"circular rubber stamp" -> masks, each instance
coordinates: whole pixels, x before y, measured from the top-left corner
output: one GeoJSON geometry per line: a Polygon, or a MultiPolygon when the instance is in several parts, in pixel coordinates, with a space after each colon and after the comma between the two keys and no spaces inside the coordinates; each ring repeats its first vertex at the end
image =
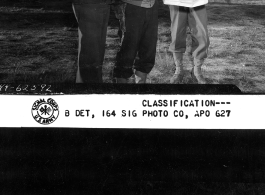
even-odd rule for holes
{"type": "Polygon", "coordinates": [[[51,98],[47,99],[47,101],[44,99],[40,99],[35,101],[32,107],[32,115],[35,120],[39,123],[44,125],[48,125],[52,123],[58,118],[59,112],[59,107],[57,103],[51,98]]]}

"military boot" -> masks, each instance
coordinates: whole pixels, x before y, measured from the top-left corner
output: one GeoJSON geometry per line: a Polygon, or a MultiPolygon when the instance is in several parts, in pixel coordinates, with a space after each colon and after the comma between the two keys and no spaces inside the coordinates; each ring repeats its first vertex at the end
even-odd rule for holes
{"type": "Polygon", "coordinates": [[[192,63],[193,63],[193,67],[191,73],[192,78],[198,82],[198,84],[207,84],[207,82],[203,76],[202,73],[202,69],[203,61],[205,60],[193,60],[192,63]]]}

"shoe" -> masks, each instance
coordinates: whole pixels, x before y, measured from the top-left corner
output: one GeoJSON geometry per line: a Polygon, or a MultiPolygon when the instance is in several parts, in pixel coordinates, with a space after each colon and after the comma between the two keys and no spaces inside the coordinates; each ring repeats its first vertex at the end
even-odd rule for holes
{"type": "Polygon", "coordinates": [[[201,66],[202,68],[203,62],[204,64],[204,59],[193,59],[191,58],[192,65],[193,67],[191,71],[191,76],[193,80],[197,81],[198,84],[207,84],[207,82],[203,76],[201,66]]]}
{"type": "Polygon", "coordinates": [[[141,84],[146,83],[147,75],[147,73],[144,73],[136,70],[135,73],[135,83],[137,84],[141,84]]]}
{"type": "Polygon", "coordinates": [[[194,66],[192,69],[191,73],[191,77],[195,80],[196,80],[198,84],[207,84],[207,82],[203,76],[201,70],[201,66],[194,66]]]}

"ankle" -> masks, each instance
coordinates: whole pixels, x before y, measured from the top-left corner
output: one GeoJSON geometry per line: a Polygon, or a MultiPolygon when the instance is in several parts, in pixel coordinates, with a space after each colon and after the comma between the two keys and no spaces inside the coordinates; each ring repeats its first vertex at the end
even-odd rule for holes
{"type": "Polygon", "coordinates": [[[181,53],[175,52],[174,54],[173,52],[173,57],[175,65],[178,66],[182,66],[183,62],[183,53],[181,53]]]}
{"type": "Polygon", "coordinates": [[[202,73],[201,66],[194,66],[191,73],[192,74],[192,78],[197,81],[198,84],[207,84],[207,82],[204,77],[202,73]]]}

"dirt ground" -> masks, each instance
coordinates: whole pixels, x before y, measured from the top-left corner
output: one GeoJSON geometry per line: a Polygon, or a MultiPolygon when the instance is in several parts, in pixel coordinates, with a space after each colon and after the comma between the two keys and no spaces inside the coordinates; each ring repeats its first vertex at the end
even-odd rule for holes
{"type": "MultiPolygon", "coordinates": [[[[71,7],[71,2],[68,0],[63,2],[59,0],[53,1],[49,0],[43,1],[31,0],[15,0],[11,2],[7,0],[0,1],[0,42],[1,46],[0,59],[0,83],[75,83],[75,78],[77,55],[77,25],[71,7]]],[[[211,0],[208,5],[209,31],[211,44],[209,50],[209,54],[204,67],[204,73],[209,83],[218,84],[236,84],[243,92],[258,93],[264,93],[265,91],[265,16],[265,0],[211,0]]],[[[156,64],[148,78],[148,83],[157,84],[167,84],[174,71],[174,67],[171,55],[168,51],[168,47],[171,39],[170,34],[170,21],[168,8],[160,1],[158,38],[156,64]]],[[[108,30],[105,59],[103,70],[103,78],[105,83],[112,83],[111,73],[115,62],[115,56],[119,48],[119,39],[117,34],[118,26],[118,22],[113,13],[111,13],[108,30]]],[[[184,79],[184,83],[193,84],[190,74],[191,66],[186,56],[184,57],[186,75],[184,79]]]]}

